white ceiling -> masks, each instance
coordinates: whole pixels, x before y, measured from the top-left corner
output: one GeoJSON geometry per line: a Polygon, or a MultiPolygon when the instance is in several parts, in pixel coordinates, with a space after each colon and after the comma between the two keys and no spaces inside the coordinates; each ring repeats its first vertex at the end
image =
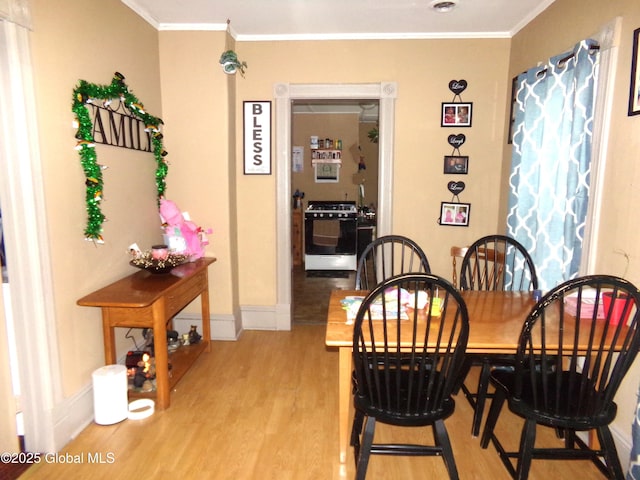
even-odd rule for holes
{"type": "Polygon", "coordinates": [[[450,13],[435,12],[430,6],[435,0],[182,0],[120,0],[158,30],[225,30],[229,19],[230,33],[239,41],[263,40],[350,39],[441,38],[507,38],[512,36],[551,4],[555,0],[452,0],[458,3],[450,13]]]}
{"type": "MultiPolygon", "coordinates": [[[[230,33],[239,41],[280,40],[384,39],[475,38],[510,38],[556,0],[453,0],[457,6],[448,13],[435,12],[431,6],[436,0],[178,0],[120,0],[158,30],[200,30],[223,31],[229,27],[230,33]]],[[[378,115],[378,102],[352,100],[347,102],[299,102],[293,106],[294,113],[358,113],[363,122],[376,122],[378,115]]]]}

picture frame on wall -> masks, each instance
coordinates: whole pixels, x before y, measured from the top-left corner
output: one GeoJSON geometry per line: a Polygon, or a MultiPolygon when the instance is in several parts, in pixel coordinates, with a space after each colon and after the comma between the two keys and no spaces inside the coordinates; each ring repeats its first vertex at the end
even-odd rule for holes
{"type": "Polygon", "coordinates": [[[441,123],[441,127],[471,127],[472,123],[472,111],[473,103],[452,103],[442,102],[441,123]]]}
{"type": "Polygon", "coordinates": [[[444,174],[468,174],[468,168],[469,156],[444,155],[444,174]]]}
{"type": "Polygon", "coordinates": [[[314,179],[315,183],[339,183],[339,176],[341,164],[337,163],[332,163],[319,162],[314,164],[314,179]]]}
{"type": "Polygon", "coordinates": [[[244,175],[271,175],[271,101],[243,101],[243,132],[244,154],[244,175]]]}
{"type": "Polygon", "coordinates": [[[628,115],[631,116],[640,114],[640,70],[638,66],[640,53],[639,46],[640,28],[636,28],[633,33],[633,43],[631,67],[630,90],[629,98],[628,115]]]}
{"type": "Polygon", "coordinates": [[[513,142],[514,127],[515,121],[517,102],[517,85],[518,75],[512,78],[511,94],[510,115],[508,137],[508,144],[512,144],[513,142]]]}
{"type": "Polygon", "coordinates": [[[443,225],[467,227],[469,225],[470,209],[470,203],[441,202],[440,224],[443,225]]]}

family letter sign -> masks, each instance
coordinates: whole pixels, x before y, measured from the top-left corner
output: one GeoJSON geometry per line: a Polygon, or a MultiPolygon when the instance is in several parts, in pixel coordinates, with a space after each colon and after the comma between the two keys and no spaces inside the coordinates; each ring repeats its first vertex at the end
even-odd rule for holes
{"type": "Polygon", "coordinates": [[[258,174],[271,175],[271,101],[244,101],[244,174],[258,174]]]}

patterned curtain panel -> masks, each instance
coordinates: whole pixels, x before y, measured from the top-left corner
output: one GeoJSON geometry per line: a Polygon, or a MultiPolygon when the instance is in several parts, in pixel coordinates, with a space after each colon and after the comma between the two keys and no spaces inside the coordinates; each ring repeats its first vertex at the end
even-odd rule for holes
{"type": "Polygon", "coordinates": [[[632,448],[630,456],[630,462],[627,474],[627,480],[640,480],[640,388],[638,394],[638,401],[635,415],[633,420],[632,429],[632,448]]]}
{"type": "Polygon", "coordinates": [[[535,263],[541,289],[547,290],[577,275],[579,269],[589,194],[593,114],[599,55],[596,41],[585,40],[576,45],[573,51],[551,58],[546,65],[534,68],[519,75],[516,81],[516,98],[508,215],[507,219],[508,233],[527,248],[535,263]]]}

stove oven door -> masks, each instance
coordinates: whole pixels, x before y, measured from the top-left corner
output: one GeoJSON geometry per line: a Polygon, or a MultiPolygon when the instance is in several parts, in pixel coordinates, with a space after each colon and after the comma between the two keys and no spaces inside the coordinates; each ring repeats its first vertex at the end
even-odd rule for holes
{"type": "Polygon", "coordinates": [[[355,255],[357,248],[357,218],[320,218],[307,215],[305,217],[305,254],[310,255],[355,255]]]}

